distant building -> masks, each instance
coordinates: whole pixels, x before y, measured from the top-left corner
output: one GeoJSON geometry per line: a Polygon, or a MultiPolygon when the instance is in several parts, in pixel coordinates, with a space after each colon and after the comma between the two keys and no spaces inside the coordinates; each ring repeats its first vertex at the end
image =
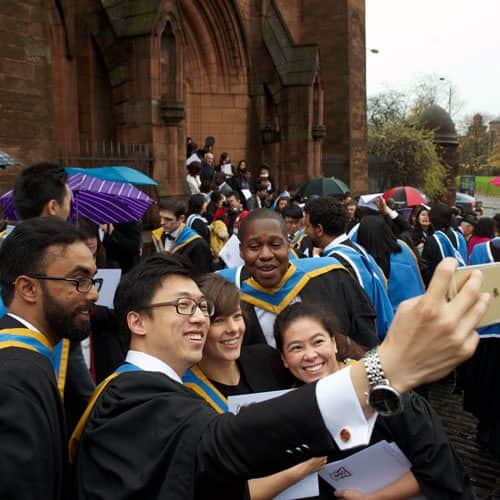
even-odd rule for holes
{"type": "MultiPolygon", "coordinates": [[[[180,194],[185,188],[185,140],[189,136],[202,147],[207,136],[215,137],[215,155],[228,150],[234,163],[244,158],[255,171],[263,161],[271,165],[278,183],[299,182],[322,173],[333,174],[347,181],[355,193],[367,190],[365,47],[365,0],[255,0],[145,0],[12,0],[0,3],[0,149],[10,153],[26,165],[34,161],[55,160],[76,165],[122,163],[141,167],[160,180],[163,192],[180,194]]],[[[9,179],[0,173],[0,183],[5,187],[9,179]]]]}

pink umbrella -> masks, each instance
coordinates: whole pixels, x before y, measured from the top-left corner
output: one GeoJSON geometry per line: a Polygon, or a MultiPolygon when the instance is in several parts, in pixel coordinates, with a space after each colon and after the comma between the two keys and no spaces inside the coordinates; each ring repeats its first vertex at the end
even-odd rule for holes
{"type": "Polygon", "coordinates": [[[489,185],[490,184],[500,187],[500,176],[497,176],[489,181],[489,185]]]}

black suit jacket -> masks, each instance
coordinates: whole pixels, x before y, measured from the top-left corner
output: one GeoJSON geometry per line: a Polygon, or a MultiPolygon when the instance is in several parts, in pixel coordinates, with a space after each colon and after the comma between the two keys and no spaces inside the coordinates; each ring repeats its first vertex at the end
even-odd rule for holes
{"type": "MultiPolygon", "coordinates": [[[[47,499],[64,500],[68,498],[67,475],[66,433],[62,403],[58,390],[53,366],[47,358],[40,353],[17,347],[0,349],[0,440],[2,450],[0,454],[0,498],[4,499],[43,500],[47,499]]],[[[25,328],[19,321],[5,315],[0,321],[0,329],[25,328]]]]}
{"type": "Polygon", "coordinates": [[[215,498],[236,500],[243,498],[248,478],[272,474],[314,456],[320,456],[336,449],[318,410],[315,394],[315,384],[310,384],[276,399],[245,407],[236,415],[228,413],[218,414],[201,398],[189,389],[160,373],[139,371],[122,374],[113,380],[101,395],[92,411],[81,440],[76,467],[78,490],[77,498],[81,500],[89,498],[121,500],[135,498],[182,500],[215,498]]]}

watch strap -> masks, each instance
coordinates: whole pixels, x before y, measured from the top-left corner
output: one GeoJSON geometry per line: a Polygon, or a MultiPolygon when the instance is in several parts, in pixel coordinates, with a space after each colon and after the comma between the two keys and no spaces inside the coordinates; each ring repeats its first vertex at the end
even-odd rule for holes
{"type": "Polygon", "coordinates": [[[364,359],[364,364],[365,370],[368,380],[370,387],[373,387],[382,383],[388,384],[386,377],[381,364],[380,359],[377,348],[374,348],[366,353],[364,359]]]}

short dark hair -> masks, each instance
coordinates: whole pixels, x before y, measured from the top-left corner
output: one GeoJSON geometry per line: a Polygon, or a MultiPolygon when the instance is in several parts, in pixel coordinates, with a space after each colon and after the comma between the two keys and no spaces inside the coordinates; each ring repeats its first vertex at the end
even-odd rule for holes
{"type": "Polygon", "coordinates": [[[260,220],[275,220],[280,226],[283,234],[286,239],[288,236],[288,232],[287,227],[282,216],[277,212],[270,210],[266,208],[259,208],[250,212],[242,221],[238,232],[238,236],[241,242],[243,243],[246,237],[248,229],[249,224],[255,221],[260,220]]]}
{"type": "Polygon", "coordinates": [[[231,198],[229,197],[234,197],[242,203],[243,203],[242,197],[241,196],[237,191],[233,190],[226,195],[226,199],[231,198]]]}
{"type": "Polygon", "coordinates": [[[14,282],[20,275],[43,274],[46,266],[45,255],[48,248],[55,246],[66,246],[78,242],[84,242],[84,237],[77,229],[66,222],[54,217],[30,218],[20,223],[4,241],[0,250],[0,272],[1,294],[4,304],[8,307],[12,301],[14,294],[14,282]]]}
{"type": "Polygon", "coordinates": [[[325,233],[330,236],[337,236],[345,232],[346,222],[347,220],[344,205],[335,199],[327,197],[319,197],[321,198],[310,199],[306,204],[304,209],[305,213],[309,215],[309,220],[312,225],[315,226],[321,225],[325,233]]]}
{"type": "Polygon", "coordinates": [[[187,167],[188,172],[191,176],[195,176],[199,174],[201,170],[201,162],[199,161],[192,161],[187,167]]]}
{"type": "Polygon", "coordinates": [[[167,197],[169,198],[164,198],[160,200],[159,205],[159,211],[165,210],[173,213],[176,218],[186,214],[186,209],[185,204],[177,199],[172,197],[167,197]]]}
{"type": "Polygon", "coordinates": [[[15,208],[18,218],[22,220],[40,216],[46,203],[54,198],[59,204],[63,203],[66,193],[67,174],[63,167],[56,164],[48,163],[39,163],[33,165],[18,173],[15,179],[13,194],[13,199],[15,208]]]}
{"type": "Polygon", "coordinates": [[[205,196],[201,194],[193,194],[195,195],[191,195],[188,201],[188,211],[187,209],[188,214],[198,214],[200,213],[204,203],[205,203],[205,196]]]}
{"type": "Polygon", "coordinates": [[[232,283],[228,281],[221,276],[213,273],[209,273],[201,276],[195,280],[206,299],[214,303],[214,314],[212,318],[229,316],[235,313],[240,306],[240,300],[239,289],[232,283]]]}
{"type": "Polygon", "coordinates": [[[288,218],[297,219],[302,219],[304,215],[302,210],[298,205],[294,204],[289,204],[283,209],[282,214],[283,218],[290,217],[288,218]]]}
{"type": "Polygon", "coordinates": [[[494,219],[489,217],[481,217],[476,223],[473,230],[473,235],[480,237],[486,237],[491,238],[495,237],[496,224],[494,219]]]}
{"type": "Polygon", "coordinates": [[[351,339],[342,334],[339,322],[337,318],[331,311],[327,311],[322,307],[316,304],[305,302],[297,302],[286,307],[277,317],[274,324],[274,336],[278,351],[283,352],[283,340],[284,334],[288,327],[296,321],[305,318],[310,318],[318,322],[326,330],[330,337],[335,339],[337,346],[337,360],[342,361],[348,358],[353,359],[360,359],[364,356],[364,351],[362,347],[351,339]]]}
{"type": "Polygon", "coordinates": [[[438,203],[433,205],[430,211],[429,216],[431,223],[435,230],[439,230],[447,228],[451,225],[452,213],[450,207],[443,203],[438,203]]]}
{"type": "Polygon", "coordinates": [[[220,199],[224,197],[224,196],[221,192],[217,191],[213,191],[210,195],[210,200],[212,203],[216,203],[221,200],[220,199]]]}
{"type": "Polygon", "coordinates": [[[181,255],[156,254],[147,257],[134,267],[126,274],[122,278],[116,291],[114,299],[114,310],[120,325],[124,332],[128,331],[127,322],[127,314],[131,311],[139,311],[143,310],[146,315],[150,314],[149,310],[144,308],[150,304],[153,297],[167,277],[174,275],[184,276],[189,278],[193,278],[193,272],[191,264],[189,260],[181,255]]]}

